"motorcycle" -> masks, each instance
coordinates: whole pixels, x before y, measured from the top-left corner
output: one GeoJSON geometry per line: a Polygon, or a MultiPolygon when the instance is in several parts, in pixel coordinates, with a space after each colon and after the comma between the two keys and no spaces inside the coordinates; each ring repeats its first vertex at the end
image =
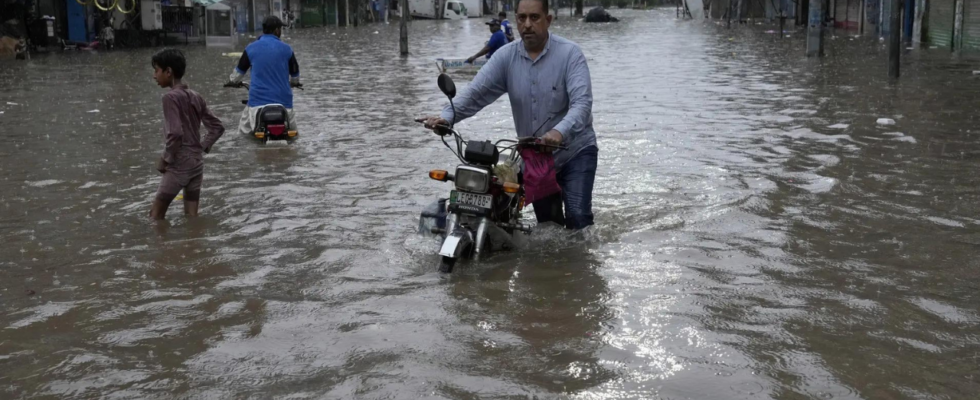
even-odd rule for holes
{"type": "MultiPolygon", "coordinates": [[[[256,115],[254,125],[249,135],[265,144],[270,140],[285,140],[288,144],[292,144],[296,139],[298,135],[298,131],[294,130],[288,130],[288,111],[282,104],[269,104],[259,108],[256,115]]],[[[249,84],[244,82],[232,82],[224,85],[224,87],[250,89],[249,84]]],[[[291,87],[303,90],[302,84],[292,84],[291,87]]],[[[240,102],[247,107],[248,103],[247,99],[240,102]]]]}
{"type": "MultiPolygon", "coordinates": [[[[437,132],[446,146],[462,162],[451,175],[447,170],[433,170],[429,172],[429,178],[443,182],[455,182],[448,198],[442,198],[421,213],[419,228],[420,233],[440,234],[442,241],[439,253],[441,259],[439,270],[444,273],[451,273],[457,261],[462,258],[477,260],[493,250],[514,248],[513,235],[518,231],[530,234],[533,228],[522,222],[521,213],[525,205],[525,189],[518,172],[522,162],[520,154],[526,148],[542,151],[563,148],[545,144],[536,138],[523,138],[519,140],[502,139],[494,143],[490,141],[467,141],[451,126],[437,126],[437,132]],[[455,150],[447,140],[447,136],[454,139],[455,150]]],[[[456,93],[455,86],[451,78],[444,74],[440,74],[438,80],[439,89],[450,99],[451,106],[456,93]]]]}

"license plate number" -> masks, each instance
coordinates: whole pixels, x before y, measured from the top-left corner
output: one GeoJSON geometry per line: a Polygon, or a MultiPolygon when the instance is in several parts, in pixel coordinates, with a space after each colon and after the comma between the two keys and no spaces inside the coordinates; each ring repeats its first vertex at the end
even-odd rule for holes
{"type": "Polygon", "coordinates": [[[461,204],[476,206],[489,209],[492,203],[492,196],[488,195],[476,194],[454,191],[451,202],[461,204]]]}

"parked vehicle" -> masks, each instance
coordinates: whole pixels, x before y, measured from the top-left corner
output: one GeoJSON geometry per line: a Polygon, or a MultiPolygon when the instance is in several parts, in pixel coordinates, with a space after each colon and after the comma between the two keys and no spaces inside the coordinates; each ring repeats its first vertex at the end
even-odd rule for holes
{"type": "Polygon", "coordinates": [[[466,10],[466,14],[468,18],[479,18],[483,16],[483,0],[458,0],[461,1],[466,10]]]}
{"type": "Polygon", "coordinates": [[[467,18],[467,10],[464,4],[459,0],[409,0],[410,15],[415,18],[430,19],[442,19],[461,20],[467,18]]]}

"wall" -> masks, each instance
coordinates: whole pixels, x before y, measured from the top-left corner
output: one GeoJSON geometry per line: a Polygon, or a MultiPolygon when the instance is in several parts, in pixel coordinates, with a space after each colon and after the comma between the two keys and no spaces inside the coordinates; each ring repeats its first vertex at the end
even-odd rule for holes
{"type": "Polygon", "coordinates": [[[833,0],[836,2],[835,7],[834,26],[838,28],[850,29],[855,30],[859,28],[861,5],[861,0],[833,0]]]}

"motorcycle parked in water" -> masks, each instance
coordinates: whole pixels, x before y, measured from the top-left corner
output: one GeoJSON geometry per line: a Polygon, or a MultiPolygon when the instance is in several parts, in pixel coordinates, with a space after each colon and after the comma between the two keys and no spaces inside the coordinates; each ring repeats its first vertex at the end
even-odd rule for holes
{"type": "MultiPolygon", "coordinates": [[[[520,153],[522,149],[529,148],[540,151],[563,148],[545,144],[536,138],[523,138],[519,140],[502,139],[495,143],[467,141],[451,126],[439,126],[436,130],[443,142],[463,164],[456,167],[454,175],[444,170],[433,170],[429,172],[429,178],[444,182],[455,182],[448,198],[440,199],[421,214],[419,229],[421,233],[440,234],[443,239],[439,254],[441,258],[440,272],[451,273],[458,259],[466,257],[478,260],[492,250],[513,248],[513,234],[518,231],[531,234],[532,228],[521,221],[521,212],[525,205],[524,187],[517,172],[522,164],[520,153]],[[455,149],[446,141],[447,136],[455,139],[455,149]]],[[[455,86],[451,78],[441,73],[438,79],[439,88],[449,97],[451,105],[456,93],[455,86]]]]}
{"type": "MultiPolygon", "coordinates": [[[[288,130],[288,111],[282,104],[268,104],[260,107],[256,114],[254,125],[249,135],[265,144],[270,140],[285,140],[288,144],[292,144],[296,139],[298,135],[298,131],[294,130],[288,130]]],[[[226,83],[224,87],[249,89],[249,84],[244,82],[239,82],[235,83],[226,83]]],[[[295,84],[291,87],[303,90],[302,84],[295,84]]],[[[248,100],[246,99],[241,101],[248,109],[248,100]]]]}

